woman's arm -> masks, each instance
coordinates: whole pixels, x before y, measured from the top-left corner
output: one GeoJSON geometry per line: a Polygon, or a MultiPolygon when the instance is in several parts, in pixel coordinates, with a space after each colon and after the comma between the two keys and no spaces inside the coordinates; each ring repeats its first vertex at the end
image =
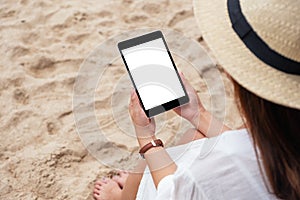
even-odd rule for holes
{"type": "Polygon", "coordinates": [[[209,112],[205,109],[198,96],[195,90],[185,78],[181,72],[181,77],[184,85],[189,97],[190,101],[189,103],[180,107],[173,109],[176,113],[187,120],[191,122],[192,125],[207,137],[212,137],[218,135],[223,132],[231,129],[222,123],[217,119],[209,112]]]}
{"type": "MultiPolygon", "coordinates": [[[[152,141],[156,139],[155,134],[155,123],[154,119],[148,119],[141,107],[139,101],[135,92],[133,91],[131,95],[131,100],[129,108],[129,111],[135,128],[137,139],[139,143],[140,148],[141,148],[152,141]]],[[[177,167],[176,165],[169,155],[163,147],[153,147],[147,151],[144,155],[147,164],[151,172],[152,177],[155,185],[157,189],[159,183],[164,177],[172,174],[176,171],[177,167]]]]}
{"type": "Polygon", "coordinates": [[[177,166],[176,165],[167,152],[163,147],[156,147],[158,148],[153,148],[148,151],[145,153],[145,157],[146,161],[151,173],[152,178],[156,188],[161,180],[166,176],[174,174],[177,168],[177,166]]]}
{"type": "Polygon", "coordinates": [[[209,112],[207,111],[202,111],[204,112],[200,112],[198,116],[190,120],[190,121],[193,125],[195,127],[207,137],[213,137],[218,135],[228,130],[232,130],[224,124],[222,123],[209,112]]]}

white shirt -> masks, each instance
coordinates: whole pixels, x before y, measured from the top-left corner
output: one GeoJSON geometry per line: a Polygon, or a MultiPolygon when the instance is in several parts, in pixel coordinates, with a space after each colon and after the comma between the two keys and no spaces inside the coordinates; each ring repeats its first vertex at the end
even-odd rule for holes
{"type": "Polygon", "coordinates": [[[139,187],[136,200],[149,199],[165,200],[174,199],[183,200],[187,199],[230,200],[238,199],[239,200],[276,199],[275,195],[269,193],[261,175],[253,146],[252,141],[246,130],[247,129],[223,132],[219,137],[201,139],[187,144],[169,148],[168,152],[177,165],[178,168],[174,174],[164,177],[160,182],[156,191],[149,169],[145,170],[144,174],[139,187]]]}

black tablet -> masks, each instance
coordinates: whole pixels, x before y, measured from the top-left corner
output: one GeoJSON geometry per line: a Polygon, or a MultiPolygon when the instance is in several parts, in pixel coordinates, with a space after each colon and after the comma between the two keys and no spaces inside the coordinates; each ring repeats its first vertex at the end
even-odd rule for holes
{"type": "Polygon", "coordinates": [[[161,31],[156,31],[137,37],[119,42],[118,47],[127,70],[135,88],[143,109],[148,117],[152,117],[158,114],[189,102],[189,98],[187,94],[177,70],[174,62],[165,40],[161,31]]]}

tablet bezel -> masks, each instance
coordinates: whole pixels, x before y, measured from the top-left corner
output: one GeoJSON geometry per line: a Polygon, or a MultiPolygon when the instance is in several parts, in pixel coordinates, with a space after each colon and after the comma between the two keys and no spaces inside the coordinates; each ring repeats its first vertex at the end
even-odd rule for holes
{"type": "Polygon", "coordinates": [[[140,36],[123,41],[119,42],[118,44],[118,48],[131,80],[133,84],[140,102],[143,109],[148,118],[150,118],[154,116],[164,112],[185,104],[189,102],[189,98],[187,94],[186,90],[180,77],[174,61],[172,57],[164,37],[161,31],[156,31],[140,36]],[[122,52],[122,50],[141,44],[142,44],[153,40],[161,38],[162,39],[169,56],[178,78],[182,87],[184,91],[185,95],[181,97],[152,108],[148,110],[146,110],[143,104],[140,96],[134,81],[124,56],[122,52]]]}

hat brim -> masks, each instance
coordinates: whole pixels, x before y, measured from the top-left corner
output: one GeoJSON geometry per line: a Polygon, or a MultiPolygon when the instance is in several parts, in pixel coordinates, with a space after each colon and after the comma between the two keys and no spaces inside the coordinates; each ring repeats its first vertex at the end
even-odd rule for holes
{"type": "Polygon", "coordinates": [[[258,96],[274,103],[294,108],[300,109],[300,76],[288,74],[277,70],[267,65],[256,57],[244,44],[237,35],[232,28],[227,9],[227,0],[194,0],[194,13],[198,24],[205,40],[220,64],[232,77],[236,81],[245,88],[258,96]]]}

